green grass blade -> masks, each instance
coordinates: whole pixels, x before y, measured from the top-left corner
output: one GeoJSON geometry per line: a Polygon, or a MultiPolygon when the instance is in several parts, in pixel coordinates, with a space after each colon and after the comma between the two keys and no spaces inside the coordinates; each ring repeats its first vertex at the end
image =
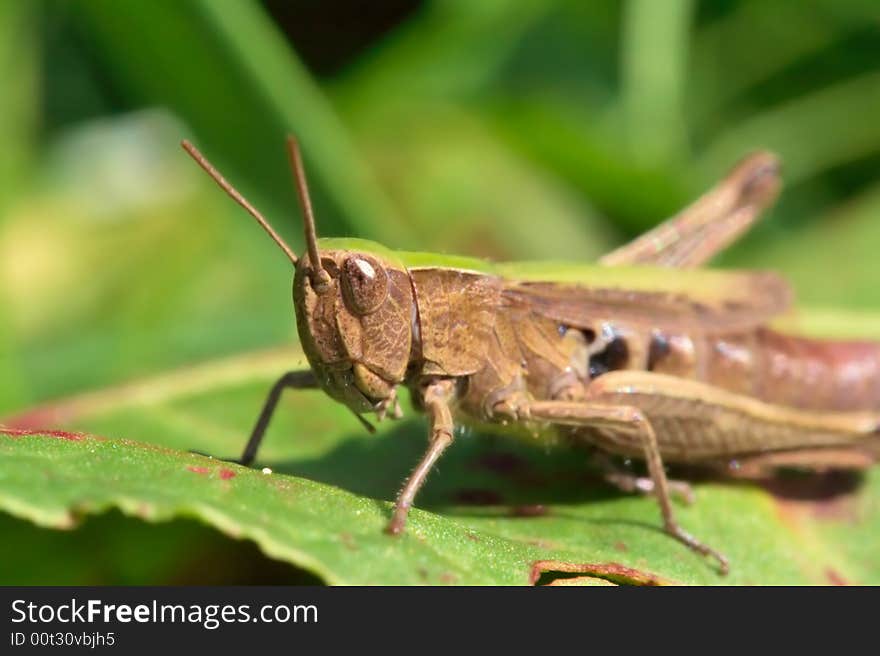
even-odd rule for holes
{"type": "MultiPolygon", "coordinates": [[[[29,173],[32,165],[38,120],[39,83],[38,70],[39,61],[38,40],[38,6],[34,3],[2,2],[0,6],[0,70],[4,73],[2,97],[0,101],[0,196],[0,240],[7,238],[5,230],[10,206],[21,198],[30,181],[29,173]]],[[[22,378],[19,359],[11,343],[13,334],[8,321],[0,321],[0,412],[21,402],[26,397],[20,382],[22,378]]],[[[11,290],[6,290],[4,277],[0,273],[0,307],[9,308],[8,295],[11,290]]],[[[0,253],[15,254],[11,244],[0,243],[0,253]]],[[[14,276],[9,276],[10,285],[14,276]]]]}
{"type": "Polygon", "coordinates": [[[665,2],[650,0],[628,0],[624,15],[622,52],[622,91],[631,153],[634,158],[646,162],[670,161],[680,158],[687,146],[684,119],[684,96],[691,23],[694,6],[693,0],[672,0],[665,2]]]}
{"type": "Polygon", "coordinates": [[[464,0],[442,0],[427,3],[414,17],[394,31],[367,56],[363,58],[334,85],[335,96],[353,120],[363,121],[372,115],[374,108],[400,104],[408,105],[429,100],[445,102],[454,101],[482,89],[498,77],[500,69],[527,29],[550,9],[549,4],[534,0],[486,0],[479,2],[464,0]]]}
{"type": "Polygon", "coordinates": [[[198,0],[188,3],[163,0],[120,3],[106,0],[75,4],[75,13],[91,37],[95,38],[115,71],[122,86],[136,101],[169,105],[191,125],[209,156],[216,160],[245,191],[256,190],[260,199],[273,199],[274,205],[292,214],[297,206],[283,144],[284,133],[293,132],[300,138],[317,192],[322,227],[328,232],[354,232],[393,242],[405,240],[405,226],[395,220],[396,212],[375,185],[329,102],[258,5],[241,0],[220,3],[198,0]]]}
{"type": "Polygon", "coordinates": [[[779,153],[784,163],[786,184],[793,184],[810,178],[831,168],[877,153],[880,148],[880,125],[874,118],[880,111],[880,73],[870,72],[803,95],[758,114],[730,127],[716,139],[698,161],[698,166],[707,171],[722,171],[745,153],[758,147],[767,148],[779,153]]]}

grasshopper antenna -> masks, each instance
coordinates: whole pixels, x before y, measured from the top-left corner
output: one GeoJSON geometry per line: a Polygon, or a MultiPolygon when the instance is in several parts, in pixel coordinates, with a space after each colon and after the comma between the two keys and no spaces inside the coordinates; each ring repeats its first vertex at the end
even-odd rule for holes
{"type": "Polygon", "coordinates": [[[184,139],[181,143],[183,148],[196,162],[230,197],[247,211],[260,225],[284,252],[295,267],[298,259],[292,250],[275,230],[271,226],[267,220],[240,194],[198,150],[192,143],[184,139]]]}
{"type": "Polygon", "coordinates": [[[288,134],[287,141],[287,148],[293,175],[299,198],[304,220],[305,238],[312,270],[312,285],[315,291],[320,294],[330,289],[331,277],[322,266],[318,250],[315,224],[307,182],[298,142],[294,136],[288,134]]]}

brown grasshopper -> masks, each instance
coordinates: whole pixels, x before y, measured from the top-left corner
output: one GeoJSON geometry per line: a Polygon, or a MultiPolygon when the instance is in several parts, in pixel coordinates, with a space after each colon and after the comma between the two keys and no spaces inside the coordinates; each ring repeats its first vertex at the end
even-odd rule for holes
{"type": "Polygon", "coordinates": [[[700,266],[747,231],[780,191],[778,160],[768,152],[746,158],[720,183],[675,217],[600,259],[600,266],[544,263],[493,264],[475,259],[390,250],[374,242],[352,239],[318,239],[297,141],[288,138],[288,150],[304,218],[307,253],[298,258],[258,212],[186,141],[182,145],[221,187],[259,222],[295,265],[293,296],[298,332],[312,370],[288,372],[273,385],[239,462],[251,464],[284,388],[320,388],[353,411],[369,427],[362,413],[400,418],[397,386],[408,386],[415,406],[427,414],[430,424],[428,449],[400,491],[387,530],[394,535],[402,531],[415,497],[436,461],[452,443],[457,423],[538,438],[561,438],[593,446],[610,482],[625,490],[653,494],[659,502],[665,531],[695,551],[715,558],[726,574],[728,559],[682,530],[675,518],[669,491],[692,497],[687,483],[667,480],[664,462],[724,467],[743,476],[756,476],[779,467],[863,469],[880,458],[880,342],[825,341],[777,332],[768,323],[788,308],[792,297],[787,284],[773,273],[682,271],[700,266]],[[639,477],[615,467],[603,453],[645,459],[649,477],[639,477]]]}

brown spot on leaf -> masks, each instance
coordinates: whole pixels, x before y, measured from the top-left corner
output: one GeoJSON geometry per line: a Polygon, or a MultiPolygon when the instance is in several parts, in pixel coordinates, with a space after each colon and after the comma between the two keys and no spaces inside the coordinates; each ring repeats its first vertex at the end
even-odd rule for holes
{"type": "Polygon", "coordinates": [[[357,551],[358,547],[354,540],[353,536],[347,532],[343,532],[339,534],[340,540],[345,548],[351,551],[357,551]]]}
{"type": "Polygon", "coordinates": [[[570,578],[563,576],[569,574],[581,574],[604,579],[618,584],[652,586],[675,585],[676,583],[652,573],[627,567],[617,563],[576,563],[554,560],[540,560],[533,563],[530,571],[529,580],[532,585],[546,585],[558,578],[570,578]]]}
{"type": "Polygon", "coordinates": [[[620,541],[616,542],[615,541],[614,548],[617,550],[621,552],[626,552],[628,551],[628,547],[624,542],[620,541]]]}
{"type": "Polygon", "coordinates": [[[456,575],[450,572],[445,572],[440,575],[440,581],[446,584],[453,584],[459,579],[456,575]]]}
{"type": "Polygon", "coordinates": [[[525,504],[523,505],[518,505],[511,508],[511,515],[515,517],[535,517],[548,515],[550,512],[543,504],[525,504]]]}
{"type": "Polygon", "coordinates": [[[210,473],[210,469],[206,467],[198,466],[187,466],[187,470],[194,473],[198,474],[203,475],[210,473]]]}
{"type": "Polygon", "coordinates": [[[479,539],[476,534],[472,533],[468,533],[466,536],[467,539],[474,542],[479,542],[479,539]]]}
{"type": "Polygon", "coordinates": [[[226,468],[222,468],[219,473],[220,479],[224,480],[228,480],[234,478],[237,474],[231,470],[226,468]]]}

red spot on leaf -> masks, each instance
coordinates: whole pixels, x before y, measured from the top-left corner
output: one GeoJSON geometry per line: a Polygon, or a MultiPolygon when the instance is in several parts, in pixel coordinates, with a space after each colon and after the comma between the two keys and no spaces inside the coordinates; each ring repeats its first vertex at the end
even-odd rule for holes
{"type": "Polygon", "coordinates": [[[1,433],[10,437],[35,436],[45,436],[74,441],[80,441],[85,439],[86,435],[82,433],[58,430],[23,429],[9,428],[2,428],[0,432],[1,433]]]}
{"type": "Polygon", "coordinates": [[[206,467],[196,466],[187,466],[187,470],[197,474],[204,475],[209,473],[210,469],[206,467]]]}
{"type": "Polygon", "coordinates": [[[58,417],[52,409],[39,407],[24,412],[18,415],[4,419],[4,423],[10,428],[28,430],[37,430],[42,426],[57,424],[63,422],[64,417],[58,417]]]}
{"type": "Polygon", "coordinates": [[[352,535],[346,532],[339,533],[340,540],[345,548],[351,551],[357,551],[358,547],[352,535]]]}
{"type": "Polygon", "coordinates": [[[222,468],[219,473],[219,477],[223,480],[228,480],[236,476],[236,472],[226,468],[222,468]]]}
{"type": "Polygon", "coordinates": [[[839,573],[835,570],[829,567],[825,569],[825,574],[828,580],[832,585],[839,586],[846,586],[850,585],[848,581],[839,573]]]}
{"type": "Polygon", "coordinates": [[[440,574],[440,581],[445,584],[449,584],[450,585],[455,583],[459,579],[456,575],[450,572],[445,572],[440,574]]]}

